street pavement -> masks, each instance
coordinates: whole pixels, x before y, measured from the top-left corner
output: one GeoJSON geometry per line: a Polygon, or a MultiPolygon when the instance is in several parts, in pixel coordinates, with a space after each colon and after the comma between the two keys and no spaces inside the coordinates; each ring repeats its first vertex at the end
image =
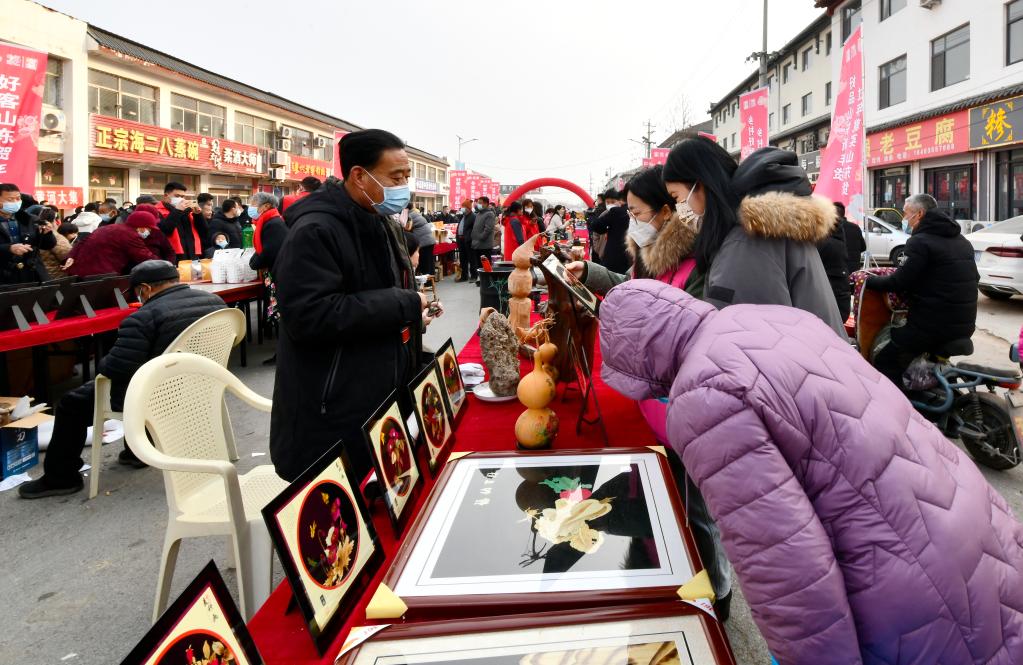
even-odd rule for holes
{"type": "MultiPolygon", "coordinates": [[[[0,586],[0,664],[30,661],[41,663],[96,664],[118,662],[150,626],[157,572],[168,511],[160,472],[150,469],[136,470],[116,465],[121,443],[105,446],[99,496],[90,502],[85,492],[66,497],[33,501],[19,500],[14,489],[0,494],[0,552],[3,562],[3,582],[0,586]]],[[[1007,365],[1008,340],[1015,340],[1023,323],[1023,299],[997,303],[982,296],[974,361],[1007,365]]],[[[430,327],[426,342],[435,348],[451,337],[458,349],[473,335],[478,314],[478,292],[469,284],[455,284],[449,278],[437,287],[447,312],[430,327]]],[[[269,416],[230,398],[229,405],[240,455],[238,466],[243,472],[268,461],[269,416]]],[[[230,566],[226,538],[186,539],[181,548],[171,594],[173,599],[211,558],[217,561],[232,593],[236,593],[236,578],[230,566]]],[[[768,665],[769,656],[737,586],[727,629],[739,665],[768,665]]],[[[236,354],[230,366],[247,386],[266,397],[272,394],[274,367],[260,364],[273,353],[273,340],[250,350],[248,368],[238,367],[236,354]]],[[[1007,499],[1017,515],[1023,514],[1023,471],[1019,468],[1004,472],[983,471],[990,482],[1007,499]]],[[[276,581],[283,579],[279,564],[275,565],[276,581]]]]}

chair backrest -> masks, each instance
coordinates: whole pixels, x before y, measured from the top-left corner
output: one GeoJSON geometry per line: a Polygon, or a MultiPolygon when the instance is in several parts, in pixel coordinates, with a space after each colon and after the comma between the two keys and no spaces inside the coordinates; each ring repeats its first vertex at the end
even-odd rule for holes
{"type": "Polygon", "coordinates": [[[163,353],[188,352],[212,359],[223,367],[227,366],[232,348],[241,342],[246,332],[245,316],[241,310],[233,308],[226,308],[206,315],[195,321],[183,331],[169,345],[163,353]]]}
{"type": "MultiPolygon", "coordinates": [[[[146,363],[132,376],[125,399],[124,418],[125,437],[134,453],[144,461],[159,468],[160,464],[147,460],[147,449],[151,450],[147,431],[156,450],[171,457],[195,460],[230,460],[225,434],[223,400],[226,389],[250,404],[261,403],[268,406],[269,401],[250,390],[228,370],[213,360],[195,354],[182,352],[157,356],[146,363]]],[[[212,481],[221,482],[215,475],[165,470],[165,480],[168,502],[173,510],[200,487],[212,481]]]]}

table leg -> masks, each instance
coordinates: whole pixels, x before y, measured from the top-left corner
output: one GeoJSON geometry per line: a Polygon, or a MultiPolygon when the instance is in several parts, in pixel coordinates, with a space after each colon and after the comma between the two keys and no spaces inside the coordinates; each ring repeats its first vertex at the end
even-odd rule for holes
{"type": "Polygon", "coordinates": [[[8,356],[6,352],[0,354],[0,390],[6,395],[10,395],[9,369],[8,366],[8,356]]]}
{"type": "Polygon", "coordinates": [[[246,336],[248,341],[252,342],[252,331],[251,310],[250,306],[251,302],[250,300],[244,300],[239,303],[239,306],[243,308],[246,321],[246,336]]]}

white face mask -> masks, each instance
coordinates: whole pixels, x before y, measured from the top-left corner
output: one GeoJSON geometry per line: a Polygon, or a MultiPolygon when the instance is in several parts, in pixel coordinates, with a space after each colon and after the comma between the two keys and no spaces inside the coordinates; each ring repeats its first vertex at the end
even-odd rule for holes
{"type": "Polygon", "coordinates": [[[182,203],[184,200],[184,198],[180,196],[174,196],[170,198],[170,204],[175,207],[182,203]]]}
{"type": "Polygon", "coordinates": [[[533,208],[532,207],[528,207],[524,209],[527,214],[531,214],[533,212],[533,208]]]}
{"type": "Polygon", "coordinates": [[[630,213],[629,215],[630,219],[628,233],[629,237],[640,247],[647,247],[655,242],[660,230],[651,223],[656,217],[652,218],[650,222],[645,222],[638,219],[630,213]]]}
{"type": "Polygon", "coordinates": [[[689,201],[695,190],[695,185],[691,188],[685,200],[676,204],[676,211],[681,220],[693,225],[698,232],[702,224],[703,215],[695,213],[690,206],[689,201]]]}

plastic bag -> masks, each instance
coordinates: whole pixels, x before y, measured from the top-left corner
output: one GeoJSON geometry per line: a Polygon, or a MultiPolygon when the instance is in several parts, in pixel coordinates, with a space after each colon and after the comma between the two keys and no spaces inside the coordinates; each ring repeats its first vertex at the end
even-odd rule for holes
{"type": "Polygon", "coordinates": [[[921,355],[914,359],[903,373],[902,380],[904,386],[907,390],[916,391],[928,390],[936,387],[939,383],[935,372],[936,364],[925,355],[921,355]]]}

